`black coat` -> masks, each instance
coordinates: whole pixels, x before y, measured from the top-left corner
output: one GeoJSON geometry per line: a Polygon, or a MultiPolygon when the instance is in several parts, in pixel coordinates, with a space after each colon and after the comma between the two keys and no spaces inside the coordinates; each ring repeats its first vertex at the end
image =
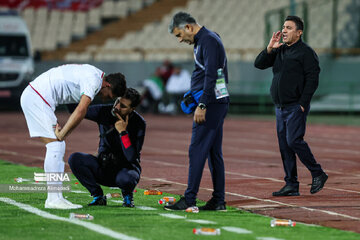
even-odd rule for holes
{"type": "Polygon", "coordinates": [[[300,40],[291,46],[283,45],[277,49],[273,49],[269,55],[266,49],[261,52],[257,57],[255,61],[255,68],[264,69],[271,67],[273,67],[273,78],[271,88],[270,90],[273,101],[276,106],[281,107],[299,104],[305,108],[309,106],[312,97],[318,86],[320,69],[318,57],[313,49],[300,40]]]}

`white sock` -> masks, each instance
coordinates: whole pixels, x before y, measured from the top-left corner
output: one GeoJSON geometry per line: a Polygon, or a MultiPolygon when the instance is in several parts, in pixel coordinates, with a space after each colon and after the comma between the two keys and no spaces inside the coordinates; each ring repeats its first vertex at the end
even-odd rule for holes
{"type": "MultiPolygon", "coordinates": [[[[51,142],[47,144],[46,145],[46,154],[44,163],[44,167],[45,173],[55,172],[59,172],[63,173],[64,171],[65,164],[63,158],[64,158],[65,150],[66,145],[64,141],[54,141],[56,142],[51,142]]],[[[60,192],[48,192],[48,201],[52,201],[63,198],[61,190],[60,192]]],[[[61,181],[57,182],[47,182],[48,186],[49,185],[53,184],[62,185],[61,181]]]]}

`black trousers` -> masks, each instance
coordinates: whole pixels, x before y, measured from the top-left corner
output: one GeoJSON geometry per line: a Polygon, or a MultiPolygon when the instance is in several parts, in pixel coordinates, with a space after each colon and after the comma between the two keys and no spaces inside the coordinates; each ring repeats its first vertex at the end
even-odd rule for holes
{"type": "Polygon", "coordinates": [[[299,185],[297,173],[296,156],[297,155],[302,163],[306,166],[314,178],[324,173],[321,167],[316,161],[308,145],[304,140],[304,138],[306,127],[306,121],[310,108],[309,106],[303,113],[299,104],[291,106],[280,108],[276,107],[276,120],[278,140],[282,160],[285,173],[285,177],[284,179],[287,185],[298,187],[299,185]]]}
{"type": "Polygon", "coordinates": [[[122,191],[123,195],[128,195],[132,193],[138,183],[140,178],[140,174],[136,170],[128,169],[124,168],[118,171],[108,170],[101,168],[96,157],[92,155],[78,152],[71,154],[68,162],[73,173],[84,187],[86,187],[92,196],[98,196],[103,195],[103,191],[100,186],[101,185],[112,187],[119,187],[122,191]]]}

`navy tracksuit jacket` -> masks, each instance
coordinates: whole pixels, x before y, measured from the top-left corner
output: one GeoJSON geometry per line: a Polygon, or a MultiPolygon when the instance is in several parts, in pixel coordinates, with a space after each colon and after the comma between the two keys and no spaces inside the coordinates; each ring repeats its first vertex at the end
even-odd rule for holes
{"type": "MultiPolygon", "coordinates": [[[[140,154],[144,140],[146,124],[144,119],[138,113],[134,111],[129,115],[127,130],[127,134],[120,135],[115,128],[114,125],[117,120],[111,113],[112,105],[105,105],[93,105],[89,107],[85,118],[94,121],[98,124],[100,133],[100,138],[97,158],[91,154],[77,153],[73,153],[69,159],[69,164],[74,174],[83,185],[88,189],[92,196],[98,196],[104,194],[99,184],[107,186],[117,187],[121,188],[124,195],[131,194],[133,190],[139,181],[141,172],[140,159],[140,154]],[[104,161],[101,159],[111,155],[115,161],[104,161]]],[[[71,112],[76,108],[68,105],[71,112]]]]}

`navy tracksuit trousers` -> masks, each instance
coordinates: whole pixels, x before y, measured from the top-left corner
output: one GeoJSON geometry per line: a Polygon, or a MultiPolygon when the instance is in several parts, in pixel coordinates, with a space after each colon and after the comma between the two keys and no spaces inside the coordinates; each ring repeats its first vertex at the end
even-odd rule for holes
{"type": "Polygon", "coordinates": [[[206,159],[208,159],[208,165],[211,173],[214,191],[213,192],[213,198],[220,204],[224,204],[225,194],[225,174],[224,163],[222,153],[223,123],[228,110],[228,104],[210,104],[207,106],[206,117],[205,115],[206,121],[202,124],[193,123],[191,143],[189,149],[189,163],[188,186],[185,192],[185,198],[188,205],[195,205],[196,201],[196,197],[198,192],[206,159]]]}
{"type": "Polygon", "coordinates": [[[276,120],[278,140],[282,160],[285,173],[285,179],[286,185],[298,187],[300,183],[297,181],[297,177],[296,154],[300,160],[308,169],[315,178],[323,173],[321,166],[316,161],[308,145],[304,140],[306,125],[306,119],[310,109],[310,106],[303,112],[301,109],[300,105],[294,105],[292,106],[284,107],[280,108],[276,107],[276,120]]]}
{"type": "Polygon", "coordinates": [[[101,168],[96,157],[92,155],[77,152],[71,155],[68,162],[73,173],[81,183],[84,186],[88,189],[92,196],[98,196],[103,195],[103,191],[100,186],[101,185],[112,187],[119,187],[122,191],[123,195],[133,194],[132,193],[138,183],[140,178],[140,174],[136,170],[132,170],[124,168],[118,171],[106,170],[101,168]]]}

